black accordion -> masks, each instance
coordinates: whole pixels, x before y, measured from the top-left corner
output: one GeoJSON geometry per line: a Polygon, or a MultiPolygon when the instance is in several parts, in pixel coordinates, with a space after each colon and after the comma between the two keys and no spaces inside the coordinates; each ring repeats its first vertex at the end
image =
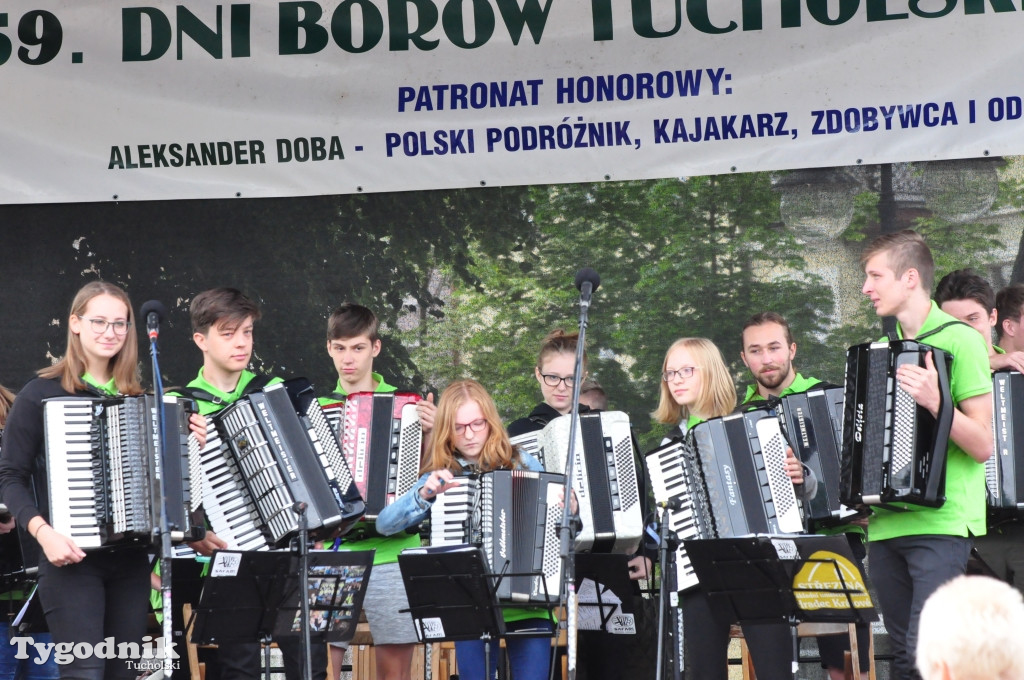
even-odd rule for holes
{"type": "MultiPolygon", "coordinates": [[[[786,443],[777,418],[762,409],[708,420],[693,427],[682,440],[674,440],[648,454],[646,460],[656,501],[676,508],[670,511],[670,527],[681,540],[737,537],[753,533],[781,534],[803,532],[803,520],[792,482],[786,472],[786,443]]],[[[679,591],[698,585],[682,543],[676,553],[677,584],[679,591]]]]}
{"type": "Polygon", "coordinates": [[[785,435],[795,454],[811,471],[819,482],[815,496],[804,501],[804,517],[816,526],[827,526],[842,523],[857,513],[843,504],[840,498],[840,457],[843,423],[845,390],[841,387],[813,388],[805,392],[787,395],[778,399],[777,412],[785,435]]]}
{"type": "Polygon", "coordinates": [[[847,353],[842,446],[840,500],[847,505],[885,505],[898,502],[938,508],[944,503],[946,455],[954,409],[949,380],[952,357],[944,351],[912,340],[898,340],[863,344],[851,347],[847,353]],[[938,418],[934,417],[901,388],[895,374],[901,365],[924,366],[927,352],[932,352],[941,398],[938,418]]]}
{"type": "Polygon", "coordinates": [[[422,430],[415,405],[421,398],[418,394],[401,392],[383,393],[357,392],[348,395],[344,402],[323,407],[340,442],[342,452],[365,503],[365,518],[372,523],[383,509],[412,488],[420,476],[422,430]]]}
{"type": "Polygon", "coordinates": [[[1011,369],[993,373],[993,415],[994,451],[985,464],[988,507],[997,514],[1017,514],[1024,509],[1024,426],[1017,426],[1015,421],[1024,418],[1024,375],[1011,369]]]}
{"type": "Polygon", "coordinates": [[[207,445],[199,455],[198,465],[201,470],[203,505],[213,531],[234,550],[265,550],[285,545],[300,529],[295,503],[304,503],[309,531],[347,530],[362,516],[364,506],[335,438],[308,381],[298,378],[270,385],[243,397],[208,417],[207,445]]]}
{"type": "MultiPolygon", "coordinates": [[[[583,526],[576,536],[575,549],[579,551],[631,554],[636,551],[643,534],[643,513],[641,507],[641,495],[644,491],[638,481],[635,452],[629,418],[625,413],[617,411],[591,411],[578,415],[576,434],[576,461],[573,480],[583,526]]],[[[546,471],[564,472],[568,452],[571,418],[562,416],[554,419],[541,431],[539,440],[546,471]]]]}
{"type": "Polygon", "coordinates": [[[160,441],[157,402],[151,394],[128,397],[94,398],[88,397],[61,397],[46,399],[43,406],[48,487],[49,521],[56,531],[73,539],[85,551],[131,544],[158,545],[161,509],[160,465],[162,459],[167,509],[167,525],[173,541],[193,540],[189,511],[191,496],[189,473],[189,415],[195,410],[193,401],[171,397],[164,398],[165,423],[164,438],[160,441]]]}
{"type": "Polygon", "coordinates": [[[458,486],[438,495],[430,509],[430,542],[432,546],[471,544],[482,548],[493,573],[508,575],[501,579],[496,589],[499,600],[521,603],[549,604],[558,600],[562,583],[562,564],[558,531],[563,513],[559,497],[565,481],[562,474],[521,470],[498,470],[474,475],[457,477],[458,486]]]}

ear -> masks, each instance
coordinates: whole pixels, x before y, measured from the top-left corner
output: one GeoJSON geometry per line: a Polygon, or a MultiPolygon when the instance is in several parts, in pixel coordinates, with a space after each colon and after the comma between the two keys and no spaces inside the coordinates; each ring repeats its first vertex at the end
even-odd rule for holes
{"type": "Polygon", "coordinates": [[[380,339],[373,342],[372,357],[377,357],[380,352],[382,347],[382,343],[380,339]]]}
{"type": "Polygon", "coordinates": [[[795,358],[797,350],[797,346],[795,342],[790,345],[789,352],[789,358],[791,362],[794,358],[795,358]]]}
{"type": "Polygon", "coordinates": [[[1014,320],[1009,318],[1003,320],[1000,336],[1004,335],[1008,337],[1015,337],[1016,333],[1013,324],[1014,320]]]}
{"type": "Polygon", "coordinates": [[[78,336],[81,332],[82,326],[82,322],[80,318],[76,315],[72,314],[69,318],[68,325],[70,331],[78,336]]]}
{"type": "Polygon", "coordinates": [[[996,309],[993,309],[990,314],[988,322],[990,327],[994,328],[997,324],[998,314],[996,309]]]}
{"type": "Polygon", "coordinates": [[[908,286],[916,288],[920,286],[920,273],[916,268],[910,267],[904,273],[903,278],[908,286]]]}
{"type": "Polygon", "coordinates": [[[745,366],[749,369],[749,364],[745,356],[745,352],[741,350],[740,355],[741,359],[745,366]]]}
{"type": "Polygon", "coordinates": [[[539,368],[535,366],[534,369],[535,373],[535,377],[539,383],[543,384],[543,380],[541,372],[539,368]]]}
{"type": "Polygon", "coordinates": [[[329,339],[326,343],[326,349],[329,356],[333,356],[332,353],[331,341],[329,339]]]}
{"type": "Polygon", "coordinates": [[[194,342],[202,352],[207,352],[207,336],[204,334],[199,332],[195,332],[192,337],[194,342]]]}

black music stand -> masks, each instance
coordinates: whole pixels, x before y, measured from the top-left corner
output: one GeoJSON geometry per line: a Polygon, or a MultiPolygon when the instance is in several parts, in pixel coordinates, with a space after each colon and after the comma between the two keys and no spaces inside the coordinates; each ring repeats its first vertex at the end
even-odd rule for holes
{"type": "Polygon", "coordinates": [[[578,631],[590,634],[601,632],[613,634],[636,634],[633,604],[633,590],[628,575],[629,555],[619,554],[575,553],[576,570],[574,576],[577,594],[578,620],[578,631]]]}
{"type": "Polygon", "coordinates": [[[490,642],[506,635],[504,622],[496,595],[495,580],[502,577],[491,573],[481,548],[466,545],[404,550],[398,558],[418,639],[422,642],[481,640],[484,644],[484,678],[488,675],[490,664],[490,642]]]}
{"type": "Polygon", "coordinates": [[[266,645],[275,638],[298,637],[302,634],[301,597],[306,597],[310,608],[310,636],[316,642],[349,642],[354,635],[372,565],[374,551],[316,551],[309,554],[309,568],[304,584],[296,576],[298,557],[287,551],[263,552],[215,551],[211,559],[211,569],[203,584],[202,592],[191,623],[191,639],[193,643],[248,643],[259,641],[266,645]]]}
{"type": "Polygon", "coordinates": [[[864,577],[844,536],[790,535],[758,535],[740,538],[693,540],[684,541],[685,548],[702,587],[707,594],[714,616],[723,624],[784,622],[791,626],[793,635],[793,674],[795,678],[799,659],[797,627],[800,622],[867,623],[878,619],[866,587],[864,577]]]}

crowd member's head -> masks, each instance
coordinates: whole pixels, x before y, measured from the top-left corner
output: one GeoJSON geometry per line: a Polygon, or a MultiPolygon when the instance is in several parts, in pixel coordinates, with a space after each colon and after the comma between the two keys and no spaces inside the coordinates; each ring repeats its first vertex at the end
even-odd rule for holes
{"type": "Polygon", "coordinates": [[[1024,284],[1014,283],[1000,290],[996,297],[997,323],[997,341],[1000,347],[1009,352],[1024,350],[1024,329],[1022,329],[1021,319],[1024,312],[1024,284]]]}
{"type": "Polygon", "coordinates": [[[608,400],[607,395],[602,387],[596,381],[588,380],[581,385],[579,399],[581,404],[588,406],[591,410],[607,410],[608,406],[608,400]]]}
{"type": "Polygon", "coordinates": [[[795,369],[792,362],[795,357],[797,348],[792,336],[788,323],[782,315],[770,311],[756,314],[749,318],[744,325],[741,336],[742,347],[741,358],[750,371],[759,386],[759,392],[776,394],[793,382],[795,375],[795,369]]]}
{"type": "Polygon", "coordinates": [[[866,276],[862,292],[870,298],[879,316],[894,316],[903,310],[908,300],[915,296],[921,296],[925,299],[930,298],[934,277],[934,262],[929,248],[920,234],[912,230],[905,230],[895,233],[885,234],[875,239],[862,253],[861,260],[866,276]]]}
{"type": "Polygon", "coordinates": [[[921,614],[916,655],[918,669],[925,680],[1024,680],[1024,604],[1021,593],[1006,583],[985,576],[960,576],[941,586],[926,601],[921,614]]]}
{"type": "Polygon", "coordinates": [[[368,387],[367,382],[372,374],[373,362],[381,350],[381,340],[378,333],[379,322],[377,316],[367,307],[353,303],[344,303],[333,311],[328,320],[327,349],[342,383],[349,388],[368,387]]]}
{"type": "Polygon", "coordinates": [[[675,341],[669,348],[663,361],[659,404],[653,416],[660,423],[674,425],[691,415],[704,419],[723,416],[732,412],[736,408],[737,394],[732,379],[719,349],[713,342],[705,338],[682,338],[675,341]]]}
{"type": "Polygon", "coordinates": [[[512,468],[519,457],[511,444],[492,398],[480,383],[468,379],[452,382],[441,393],[434,423],[434,434],[424,466],[424,471],[447,469],[455,473],[462,471],[462,466],[457,459],[461,458],[484,471],[512,468]]]}
{"type": "Polygon", "coordinates": [[[942,310],[979,331],[985,339],[990,351],[992,332],[997,320],[995,294],[990,284],[983,278],[969,269],[960,269],[945,275],[937,284],[934,299],[942,310]]]}
{"type": "MultiPolygon", "coordinates": [[[[571,408],[573,382],[578,336],[578,332],[568,333],[561,329],[557,329],[546,335],[542,343],[534,373],[540,386],[545,403],[560,413],[567,414],[571,408]]],[[[584,379],[587,371],[587,358],[584,352],[582,372],[584,379]]]]}
{"type": "Polygon", "coordinates": [[[202,291],[191,301],[190,314],[194,341],[204,355],[204,368],[227,374],[238,374],[248,366],[253,350],[253,325],[262,316],[259,307],[255,302],[237,289],[223,287],[202,291]]]}
{"type": "MultiPolygon", "coordinates": [[[[108,373],[114,380],[117,391],[123,394],[137,394],[142,392],[138,377],[137,335],[134,331],[134,315],[130,299],[124,290],[113,284],[95,280],[83,286],[73,299],[69,312],[66,349],[63,357],[53,365],[38,372],[40,376],[46,378],[60,378],[63,389],[72,392],[86,389],[81,376],[92,371],[108,373]]],[[[101,379],[100,375],[92,375],[96,379],[101,379]]]]}

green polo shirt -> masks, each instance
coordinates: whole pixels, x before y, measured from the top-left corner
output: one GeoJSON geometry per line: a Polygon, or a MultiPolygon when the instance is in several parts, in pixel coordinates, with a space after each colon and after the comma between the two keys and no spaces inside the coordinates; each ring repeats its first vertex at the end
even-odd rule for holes
{"type": "MultiPolygon", "coordinates": [[[[905,505],[909,512],[895,512],[876,507],[869,521],[869,539],[875,541],[904,536],[925,535],[980,536],[986,533],[986,493],[984,464],[975,461],[950,439],[947,451],[946,486],[946,501],[940,508],[933,508],[905,505]]],[[[953,357],[950,375],[950,389],[955,406],[969,398],[991,393],[992,383],[986,343],[980,333],[965,324],[957,323],[923,339],[923,343],[945,350],[953,357]]],[[[944,312],[932,301],[930,311],[917,336],[920,336],[948,322],[957,320],[944,312]]],[[[898,338],[903,339],[902,328],[897,324],[898,338]]]]}
{"type": "MultiPolygon", "coordinates": [[[[392,536],[379,536],[373,535],[373,528],[364,520],[356,524],[351,533],[355,535],[364,535],[363,529],[369,528],[370,535],[359,540],[346,541],[344,536],[338,546],[338,550],[375,550],[374,565],[396,563],[400,552],[407,548],[415,548],[420,547],[421,541],[418,534],[401,532],[392,536]]],[[[397,388],[387,383],[380,374],[374,372],[370,374],[376,383],[374,393],[385,393],[396,392],[397,388]]],[[[321,405],[328,405],[340,403],[339,399],[332,395],[318,398],[321,405]]],[[[339,377],[335,390],[335,394],[348,395],[339,377]]]]}
{"type": "MultiPolygon", "coordinates": [[[[384,393],[397,392],[397,387],[387,384],[380,374],[372,372],[371,375],[376,384],[373,393],[384,393]]],[[[319,401],[321,405],[329,405],[341,402],[332,395],[330,396],[319,397],[319,401]]],[[[338,394],[347,396],[348,392],[343,386],[340,377],[337,382],[334,394],[338,394]]]]}
{"type": "MultiPolygon", "coordinates": [[[[196,400],[200,414],[204,416],[221,410],[243,396],[245,389],[257,374],[247,370],[243,370],[233,391],[225,392],[217,388],[207,381],[204,376],[203,368],[200,368],[197,377],[186,386],[202,390],[214,396],[219,401],[196,400]]],[[[270,380],[268,385],[280,383],[283,379],[275,377],[270,380]]]]}
{"type": "Polygon", "coordinates": [[[107,382],[102,384],[98,382],[95,378],[88,373],[84,373],[81,378],[84,383],[108,395],[115,396],[118,394],[115,381],[113,377],[107,382]]]}
{"type": "MultiPolygon", "coordinates": [[[[815,378],[806,378],[797,372],[791,384],[782,390],[780,397],[806,392],[823,382],[815,378]]],[[[741,405],[747,405],[756,402],[768,401],[757,390],[757,383],[748,386],[741,405]]]]}

